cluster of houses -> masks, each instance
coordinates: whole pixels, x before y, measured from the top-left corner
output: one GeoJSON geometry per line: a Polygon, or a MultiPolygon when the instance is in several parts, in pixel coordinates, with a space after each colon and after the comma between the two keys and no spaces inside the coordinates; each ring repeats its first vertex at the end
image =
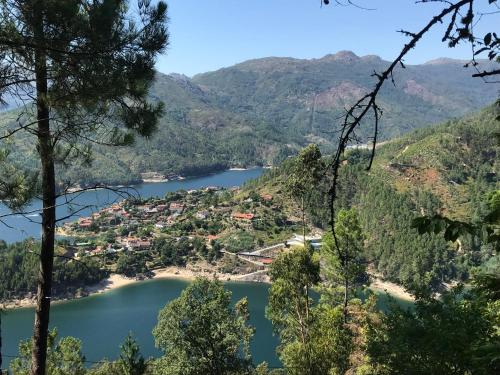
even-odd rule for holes
{"type": "MultiPolygon", "coordinates": [[[[155,232],[145,238],[134,234],[139,227],[151,226],[160,231],[172,226],[181,220],[181,216],[187,212],[198,220],[208,220],[213,213],[220,213],[225,217],[241,224],[250,225],[256,218],[256,214],[248,212],[233,212],[233,208],[229,205],[205,208],[201,209],[199,202],[203,192],[195,190],[189,190],[184,198],[171,201],[159,199],[137,204],[131,201],[122,201],[93,214],[88,217],[81,218],[75,223],[65,223],[65,232],[69,234],[86,232],[90,233],[107,232],[111,230],[115,232],[114,243],[103,246],[89,246],[90,244],[82,243],[78,246],[79,252],[83,251],[89,255],[96,255],[126,251],[146,251],[150,249],[155,232]],[[126,231],[115,231],[121,228],[126,228],[126,231]],[[134,231],[128,232],[128,228],[134,228],[134,231]]],[[[220,188],[211,186],[204,189],[205,192],[218,192],[220,188]]],[[[263,193],[260,198],[264,201],[271,201],[273,196],[263,193]]],[[[219,236],[208,235],[206,239],[208,243],[219,236]]]]}

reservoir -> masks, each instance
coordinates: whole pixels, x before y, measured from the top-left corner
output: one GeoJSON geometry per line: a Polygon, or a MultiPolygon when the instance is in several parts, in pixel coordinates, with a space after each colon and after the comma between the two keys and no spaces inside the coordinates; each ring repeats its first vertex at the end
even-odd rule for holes
{"type": "MultiPolygon", "coordinates": [[[[86,360],[94,362],[107,358],[113,360],[119,356],[119,346],[130,331],[138,342],[144,357],[155,357],[162,354],[155,348],[152,331],[157,322],[157,317],[160,309],[173,299],[178,297],[189,281],[178,279],[157,279],[140,282],[109,291],[105,293],[67,302],[56,303],[51,306],[51,327],[57,327],[59,337],[72,336],[80,339],[86,360]]],[[[244,297],[248,297],[250,317],[249,324],[256,329],[250,348],[255,364],[265,361],[271,366],[281,366],[276,354],[278,338],[273,335],[271,323],[265,318],[265,310],[268,299],[269,284],[241,282],[225,282],[224,287],[232,292],[233,303],[244,297]]],[[[8,364],[12,356],[18,355],[18,341],[31,337],[34,312],[32,308],[5,311],[2,316],[2,330],[4,365],[8,364]]],[[[387,307],[388,302],[386,294],[379,294],[378,307],[384,311],[387,307]]],[[[409,307],[412,303],[396,299],[399,305],[409,307]]]]}
{"type": "MultiPolygon", "coordinates": [[[[172,299],[177,298],[189,282],[181,279],[156,279],[133,284],[98,295],[76,300],[53,304],[51,310],[51,327],[57,327],[59,337],[72,336],[81,340],[83,352],[88,361],[95,362],[106,358],[113,360],[119,356],[119,347],[129,332],[136,338],[145,357],[154,357],[162,354],[155,348],[152,330],[156,323],[159,310],[172,299]]],[[[272,334],[272,325],[265,317],[269,285],[257,283],[227,282],[224,286],[232,292],[233,302],[245,297],[249,299],[250,323],[256,330],[250,347],[255,364],[265,361],[271,366],[281,365],[275,352],[279,340],[272,334]]],[[[208,186],[232,187],[241,185],[246,181],[261,175],[264,169],[257,168],[243,171],[227,171],[207,177],[186,180],[144,184],[135,186],[133,193],[145,198],[155,196],[161,196],[170,191],[196,189],[208,186]]],[[[20,340],[28,339],[32,334],[34,311],[31,307],[4,312],[2,316],[2,353],[4,357],[4,367],[18,352],[18,345],[20,340]]],[[[12,228],[8,228],[0,224],[0,238],[9,242],[19,241],[27,237],[39,237],[40,225],[35,223],[40,217],[35,212],[26,216],[19,215],[3,218],[12,228]]],[[[118,195],[106,190],[83,192],[72,201],[80,206],[90,206],[81,213],[84,217],[97,209],[121,199],[118,195]]],[[[58,217],[64,217],[75,208],[62,205],[58,209],[58,217]]],[[[35,202],[25,211],[37,211],[40,207],[40,202],[35,202]]],[[[381,296],[379,307],[384,308],[387,302],[385,296],[381,296]]],[[[0,205],[0,215],[7,213],[6,207],[0,205]]]]}
{"type": "MultiPolygon", "coordinates": [[[[82,340],[83,352],[88,361],[98,361],[104,358],[115,359],[119,356],[119,346],[129,332],[133,334],[140,346],[142,354],[146,357],[162,354],[155,348],[152,331],[157,322],[158,311],[169,301],[178,297],[183,289],[188,285],[188,281],[177,279],[160,279],[141,282],[113,290],[105,293],[67,302],[53,304],[51,310],[51,327],[57,327],[59,336],[73,336],[82,340]]],[[[257,283],[226,282],[225,287],[231,291],[234,302],[246,296],[249,302],[250,319],[249,323],[257,329],[250,346],[255,364],[266,360],[271,366],[279,365],[275,350],[278,340],[272,333],[272,325],[265,317],[265,309],[269,285],[257,283]]],[[[34,316],[34,309],[7,310],[2,317],[2,330],[3,346],[2,351],[6,364],[11,360],[10,356],[17,356],[19,340],[29,338],[32,334],[32,327],[34,316]]]]}
{"type": "MultiPolygon", "coordinates": [[[[82,340],[84,353],[88,361],[98,361],[104,358],[115,359],[119,352],[119,346],[130,330],[140,344],[144,357],[160,355],[155,348],[152,333],[160,309],[169,301],[179,296],[188,282],[183,280],[172,279],[146,281],[87,298],[53,305],[51,311],[51,327],[57,327],[60,336],[73,336],[82,340]]],[[[232,291],[234,302],[247,295],[251,315],[250,324],[257,328],[252,345],[252,351],[256,362],[267,360],[270,365],[278,365],[275,353],[277,338],[273,337],[271,325],[264,315],[267,298],[268,285],[252,283],[241,283],[231,282],[224,285],[232,291]]],[[[261,167],[245,170],[231,170],[205,177],[174,181],[136,185],[128,190],[130,194],[144,198],[156,196],[163,197],[165,193],[179,190],[199,189],[207,186],[232,187],[241,185],[246,181],[260,176],[264,171],[261,167]]],[[[20,309],[7,312],[2,317],[2,333],[3,343],[2,352],[6,358],[4,363],[8,363],[11,356],[17,355],[19,340],[31,337],[34,314],[34,309],[20,309]]],[[[40,238],[40,230],[38,210],[41,206],[40,202],[35,202],[24,210],[26,215],[4,216],[3,220],[12,228],[0,224],[0,239],[10,243],[23,240],[28,237],[40,238]]],[[[70,195],[72,205],[65,204],[64,199],[59,199],[58,217],[64,217],[78,209],[86,207],[79,215],[86,216],[102,207],[112,204],[124,197],[108,190],[96,190],[70,195]]],[[[0,216],[9,213],[8,209],[0,203],[0,216]]],[[[77,220],[76,216],[69,220],[77,220]]]]}
{"type": "MultiPolygon", "coordinates": [[[[245,170],[230,170],[204,177],[156,183],[147,183],[134,186],[130,188],[121,188],[119,193],[104,189],[95,190],[72,194],[59,198],[57,212],[58,218],[66,217],[73,213],[76,215],[59,223],[59,226],[66,221],[73,221],[82,216],[87,216],[101,208],[112,204],[129,196],[146,198],[153,197],[163,197],[166,193],[181,190],[197,189],[209,186],[215,186],[228,188],[241,185],[248,180],[259,177],[263,172],[264,168],[253,168],[245,170]]],[[[21,241],[29,237],[40,238],[40,224],[41,218],[39,214],[41,206],[41,201],[35,201],[23,210],[23,214],[11,216],[2,216],[9,213],[8,209],[0,202],[0,239],[10,243],[21,241]]]]}

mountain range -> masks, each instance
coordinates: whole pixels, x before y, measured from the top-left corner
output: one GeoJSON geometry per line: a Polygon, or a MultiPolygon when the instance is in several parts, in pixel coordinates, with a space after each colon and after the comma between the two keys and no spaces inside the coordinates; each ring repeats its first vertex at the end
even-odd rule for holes
{"type": "MultiPolygon", "coordinates": [[[[133,148],[95,148],[93,167],[73,165],[61,171],[60,178],[81,183],[124,183],[138,181],[142,172],[154,171],[164,174],[200,175],[234,166],[277,164],[306,144],[313,142],[319,144],[324,152],[329,152],[335,147],[339,123],[337,119],[350,104],[373,87],[376,79],[373,74],[386,68],[389,63],[376,56],[358,56],[347,50],[317,59],[301,59],[273,57],[251,60],[212,72],[197,75],[191,78],[182,75],[158,73],[150,94],[153,101],[160,100],[165,103],[166,112],[159,125],[158,131],[149,139],[137,139],[133,148]]],[[[384,111],[380,126],[382,140],[392,138],[427,125],[462,116],[490,104],[498,97],[498,87],[471,77],[472,70],[464,68],[464,60],[439,59],[420,65],[410,65],[396,69],[394,76],[394,85],[388,81],[379,95],[379,105],[384,111]]],[[[371,133],[370,124],[366,124],[358,135],[361,141],[368,139],[371,133]]],[[[18,156],[31,166],[29,152],[18,156]]]]}

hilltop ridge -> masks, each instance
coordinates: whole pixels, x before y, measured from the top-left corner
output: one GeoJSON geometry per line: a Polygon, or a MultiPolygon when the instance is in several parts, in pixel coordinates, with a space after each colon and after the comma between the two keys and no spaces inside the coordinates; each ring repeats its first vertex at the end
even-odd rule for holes
{"type": "MultiPolygon", "coordinates": [[[[157,172],[162,175],[179,174],[187,176],[201,175],[232,167],[277,164],[310,142],[318,143],[325,152],[331,152],[336,144],[337,119],[344,109],[373,87],[374,81],[371,73],[384,69],[388,63],[377,56],[370,55],[360,57],[350,51],[342,51],[317,59],[301,59],[274,57],[251,60],[212,72],[200,74],[192,78],[178,74],[167,75],[158,73],[150,94],[153,101],[160,100],[165,103],[165,114],[158,127],[158,132],[148,139],[137,139],[134,147],[122,148],[95,147],[93,168],[74,165],[63,171],[59,179],[84,184],[99,182],[117,184],[140,181],[140,173],[157,172]]],[[[443,60],[438,64],[409,65],[406,69],[398,68],[395,77],[396,86],[388,85],[380,92],[379,105],[385,110],[380,125],[380,139],[385,140],[402,135],[418,128],[464,115],[490,104],[497,96],[497,88],[470,77],[471,71],[463,68],[462,63],[455,60],[443,60]]],[[[33,165],[29,142],[17,148],[25,152],[11,156],[25,165],[33,165]]],[[[367,140],[372,130],[366,125],[357,136],[367,140]]],[[[0,123],[8,122],[9,113],[1,113],[0,123]]]]}

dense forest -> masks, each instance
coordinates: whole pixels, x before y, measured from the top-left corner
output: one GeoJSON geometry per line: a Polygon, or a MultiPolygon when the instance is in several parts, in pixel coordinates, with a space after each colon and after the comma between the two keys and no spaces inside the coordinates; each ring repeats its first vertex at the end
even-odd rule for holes
{"type": "MultiPolygon", "coordinates": [[[[435,291],[441,290],[445,284],[455,280],[465,281],[476,267],[488,267],[497,263],[492,245],[484,244],[480,239],[469,236],[462,236],[459,244],[450,244],[439,234],[430,233],[420,236],[412,221],[417,217],[439,213],[460,220],[466,218],[479,223],[488,212],[485,195],[498,188],[498,147],[495,136],[500,130],[496,118],[498,109],[489,107],[475,115],[447,122],[441,125],[422,129],[384,144],[378,148],[374,167],[368,175],[364,170],[364,163],[369,153],[363,149],[351,149],[342,169],[337,209],[357,207],[360,222],[367,237],[365,244],[366,257],[373,266],[372,271],[415,292],[426,286],[435,291]]],[[[116,272],[131,276],[148,272],[152,264],[156,267],[185,264],[189,254],[197,254],[204,259],[217,260],[218,251],[186,238],[176,241],[160,239],[153,243],[153,256],[145,254],[133,254],[116,257],[116,272]]],[[[3,244],[1,250],[3,272],[0,295],[6,298],[35,292],[35,257],[25,250],[26,242],[9,246],[3,244]]],[[[55,285],[57,294],[73,293],[80,287],[98,282],[104,277],[96,260],[84,265],[61,257],[56,259],[55,285]]],[[[258,179],[247,183],[243,191],[256,202],[261,200],[258,192],[272,192],[287,205],[295,207],[296,203],[286,198],[285,181],[290,172],[290,161],[286,161],[281,167],[270,170],[258,179]]],[[[265,243],[257,233],[266,233],[272,237],[281,220],[279,216],[269,218],[270,222],[260,221],[253,224],[255,231],[234,232],[217,245],[217,249],[222,245],[227,251],[236,252],[265,243]]],[[[328,228],[329,214],[326,180],[307,193],[306,212],[310,223],[321,228],[328,228]]],[[[178,223],[172,227],[181,236],[199,227],[212,235],[223,229],[218,221],[204,228],[202,222],[192,217],[191,221],[178,223]]],[[[252,209],[253,205],[235,200],[232,204],[240,204],[242,209],[252,209]]],[[[166,199],[179,199],[180,195],[172,193],[166,199]]],[[[101,236],[106,244],[107,231],[101,236]]]]}
{"type": "MultiPolygon", "coordinates": [[[[0,241],[0,300],[6,300],[17,299],[21,297],[32,297],[36,292],[36,281],[38,265],[37,261],[37,257],[39,249],[39,244],[31,240],[8,245],[4,241],[0,241]]],[[[67,295],[72,296],[76,294],[86,286],[95,284],[102,280],[107,276],[106,272],[102,270],[101,264],[94,259],[88,257],[81,260],[75,260],[70,256],[65,256],[62,248],[58,248],[59,254],[55,258],[53,277],[53,286],[54,294],[58,296],[63,296],[67,295]]]]}

